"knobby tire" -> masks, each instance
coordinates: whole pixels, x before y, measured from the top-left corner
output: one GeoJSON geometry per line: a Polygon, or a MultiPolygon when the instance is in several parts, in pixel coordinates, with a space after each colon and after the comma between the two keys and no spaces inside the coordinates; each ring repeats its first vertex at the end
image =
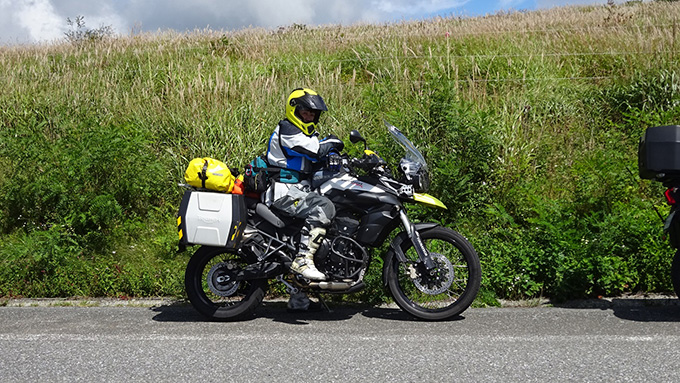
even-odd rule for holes
{"type": "Polygon", "coordinates": [[[238,288],[234,287],[235,291],[228,296],[220,296],[212,292],[208,285],[207,279],[211,268],[220,263],[229,263],[236,270],[247,265],[238,255],[229,252],[223,248],[202,246],[194,254],[188,263],[185,274],[185,286],[187,295],[193,307],[200,313],[209,319],[217,321],[231,321],[248,319],[252,317],[254,311],[263,300],[268,285],[266,279],[239,281],[238,288]]]}
{"type": "MultiPolygon", "coordinates": [[[[410,262],[401,263],[393,252],[386,260],[386,276],[388,288],[396,303],[401,309],[418,318],[432,321],[449,319],[458,316],[472,304],[479,290],[481,282],[481,268],[478,255],[470,243],[460,234],[450,229],[440,226],[426,230],[420,232],[421,238],[430,252],[440,258],[445,257],[449,260],[451,267],[454,271],[451,285],[443,291],[433,291],[423,292],[417,284],[421,281],[414,280],[407,270],[409,265],[416,265],[418,258],[410,240],[405,240],[400,247],[410,262]]],[[[439,288],[443,290],[448,283],[439,288]]],[[[451,274],[447,270],[444,274],[451,274]]]]}

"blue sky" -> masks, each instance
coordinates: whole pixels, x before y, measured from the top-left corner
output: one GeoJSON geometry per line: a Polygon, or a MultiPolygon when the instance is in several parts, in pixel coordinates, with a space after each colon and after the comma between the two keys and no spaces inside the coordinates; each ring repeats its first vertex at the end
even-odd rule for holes
{"type": "Polygon", "coordinates": [[[51,42],[63,39],[68,27],[65,19],[83,15],[87,27],[111,26],[116,33],[123,35],[141,31],[210,29],[230,31],[251,27],[259,27],[272,29],[293,24],[315,25],[369,23],[386,23],[407,20],[416,20],[436,16],[477,16],[505,11],[532,10],[571,5],[606,4],[608,0],[282,0],[59,0],[0,0],[0,44],[7,45],[51,42]]]}

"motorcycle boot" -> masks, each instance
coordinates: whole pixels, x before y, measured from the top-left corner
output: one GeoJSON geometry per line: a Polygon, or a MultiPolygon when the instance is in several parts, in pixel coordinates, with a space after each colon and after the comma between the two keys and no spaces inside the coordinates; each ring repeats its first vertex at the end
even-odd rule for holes
{"type": "Polygon", "coordinates": [[[293,261],[291,267],[292,271],[299,274],[308,279],[316,281],[322,281],[326,279],[326,276],[317,269],[314,263],[314,255],[318,249],[326,233],[326,229],[319,227],[312,227],[304,226],[301,233],[299,249],[299,253],[293,261]]]}

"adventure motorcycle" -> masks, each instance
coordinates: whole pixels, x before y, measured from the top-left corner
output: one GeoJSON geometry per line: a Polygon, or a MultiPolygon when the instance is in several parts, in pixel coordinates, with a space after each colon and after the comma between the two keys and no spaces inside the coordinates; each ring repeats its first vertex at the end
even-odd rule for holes
{"type": "Polygon", "coordinates": [[[365,287],[363,279],[372,257],[371,250],[380,247],[393,231],[398,230],[383,258],[383,282],[400,308],[413,316],[426,320],[442,320],[456,316],[468,308],[477,295],[481,280],[481,269],[478,255],[467,239],[457,232],[436,223],[412,223],[403,203],[419,203],[438,208],[446,208],[443,203],[434,197],[424,193],[429,185],[428,169],[424,157],[396,127],[385,123],[391,136],[406,152],[399,165],[400,179],[394,177],[384,160],[368,148],[358,131],[351,131],[350,140],[354,144],[364,142],[364,154],[362,158],[343,157],[341,169],[335,173],[325,169],[314,174],[311,181],[313,189],[330,199],[335,205],[336,215],[315,255],[314,262],[319,271],[326,275],[326,281],[311,281],[291,272],[289,267],[297,252],[302,221],[280,215],[259,200],[225,193],[186,191],[182,201],[178,222],[181,245],[202,244],[195,252],[188,263],[185,276],[186,292],[193,308],[212,320],[240,320],[250,316],[263,299],[271,278],[284,284],[290,293],[301,291],[316,294],[347,294],[357,292],[365,287]],[[217,245],[206,245],[208,237],[223,240],[217,245]],[[203,233],[191,237],[194,232],[203,233]]]}
{"type": "Polygon", "coordinates": [[[661,182],[667,189],[664,193],[667,202],[671,208],[666,220],[657,212],[664,223],[664,231],[667,235],[671,244],[676,250],[671,269],[671,279],[676,295],[680,298],[680,172],[680,126],[671,125],[647,128],[642,138],[638,150],[638,156],[639,174],[641,178],[654,180],[661,182]]]}

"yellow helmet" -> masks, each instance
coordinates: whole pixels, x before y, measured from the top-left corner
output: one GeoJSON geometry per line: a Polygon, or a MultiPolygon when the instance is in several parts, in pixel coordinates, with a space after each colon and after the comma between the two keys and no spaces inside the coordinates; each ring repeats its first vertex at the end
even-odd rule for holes
{"type": "Polygon", "coordinates": [[[318,95],[315,91],[307,88],[296,88],[290,95],[287,100],[286,107],[286,118],[301,130],[305,135],[310,136],[315,132],[321,113],[328,110],[322,97],[318,95]],[[305,123],[301,118],[299,113],[301,109],[309,110],[315,112],[315,119],[311,122],[305,123]]]}

